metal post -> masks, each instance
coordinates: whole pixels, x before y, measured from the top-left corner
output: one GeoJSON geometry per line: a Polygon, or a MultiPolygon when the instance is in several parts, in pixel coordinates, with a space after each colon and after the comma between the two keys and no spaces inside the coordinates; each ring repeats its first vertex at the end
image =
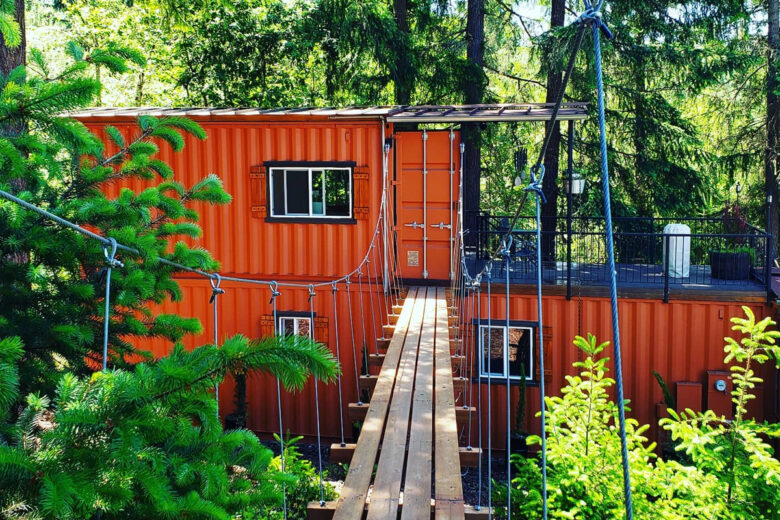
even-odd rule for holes
{"type": "Polygon", "coordinates": [[[427,168],[427,145],[428,135],[426,130],[422,130],[423,152],[423,168],[422,172],[423,178],[423,247],[423,270],[422,275],[424,279],[428,279],[427,258],[427,243],[428,239],[427,230],[427,177],[428,173],[427,168]]]}
{"type": "Polygon", "coordinates": [[[764,278],[766,294],[766,303],[771,305],[772,299],[772,293],[771,280],[772,266],[775,255],[774,254],[774,248],[775,246],[772,235],[770,231],[771,227],[771,208],[773,200],[771,194],[768,194],[766,201],[766,219],[765,240],[766,254],[764,278]]]}
{"type": "Polygon", "coordinates": [[[385,127],[387,123],[383,118],[381,121],[381,134],[383,157],[383,173],[382,198],[384,205],[382,218],[383,238],[383,291],[386,296],[389,290],[388,251],[388,220],[389,202],[388,175],[389,145],[386,141],[386,132],[385,127]]]}
{"type": "Polygon", "coordinates": [[[568,162],[567,167],[568,188],[567,193],[567,271],[566,297],[569,301],[572,296],[571,275],[572,263],[571,259],[572,239],[572,186],[573,164],[574,130],[574,122],[572,119],[569,123],[567,149],[568,162]]]}
{"type": "Polygon", "coordinates": [[[664,254],[664,292],[663,299],[664,303],[669,303],[669,267],[670,245],[670,235],[665,233],[664,238],[665,243],[664,254]]]}
{"type": "Polygon", "coordinates": [[[454,139],[455,137],[454,130],[451,126],[449,136],[450,145],[449,152],[449,218],[450,228],[449,251],[449,255],[450,269],[449,274],[450,280],[454,280],[454,271],[455,271],[453,263],[454,235],[453,204],[453,195],[454,165],[454,139]]]}

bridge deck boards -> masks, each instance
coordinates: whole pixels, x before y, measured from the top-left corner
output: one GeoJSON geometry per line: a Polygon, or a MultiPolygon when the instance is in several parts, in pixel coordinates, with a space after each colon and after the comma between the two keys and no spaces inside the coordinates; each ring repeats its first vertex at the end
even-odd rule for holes
{"type": "MultiPolygon", "coordinates": [[[[409,288],[374,388],[363,425],[339,499],[332,503],[333,518],[337,520],[357,520],[365,517],[371,520],[392,518],[415,519],[434,517],[438,519],[463,519],[465,509],[460,478],[460,466],[448,325],[448,313],[445,291],[434,287],[409,288]],[[376,467],[376,473],[368,501],[372,476],[376,467]]],[[[322,512],[319,504],[311,504],[310,516],[318,510],[322,512]]]]}

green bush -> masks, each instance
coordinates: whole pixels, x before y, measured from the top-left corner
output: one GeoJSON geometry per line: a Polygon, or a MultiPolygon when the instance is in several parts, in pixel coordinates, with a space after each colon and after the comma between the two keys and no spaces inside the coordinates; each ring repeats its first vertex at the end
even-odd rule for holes
{"type": "MultiPolygon", "coordinates": [[[[732,318],[733,329],[743,334],[740,340],[725,338],[725,363],[731,363],[735,415],[732,421],[711,412],[696,413],[690,410],[679,412],[670,409],[671,417],[660,422],[671,435],[677,450],[684,453],[689,464],[656,458],[655,446],[643,436],[648,426],[627,417],[626,428],[635,519],[780,519],[780,464],[766,439],[780,437],[780,428],[777,424],[759,423],[746,417],[746,403],[754,398],[753,389],[763,381],[755,374],[755,365],[780,359],[780,348],[774,344],[780,333],[770,329],[776,324],[768,318],[758,321],[748,307],[743,307],[746,318],[732,318]]],[[[617,407],[608,394],[615,381],[607,376],[608,357],[599,357],[609,343],[598,343],[592,334],[586,339],[578,336],[573,343],[586,354],[585,360],[574,363],[580,375],[568,376],[560,397],[546,398],[548,497],[550,518],[621,519],[625,517],[621,449],[617,426],[617,407]]],[[[514,519],[536,519],[542,516],[541,472],[538,460],[513,456],[516,474],[512,482],[512,510],[514,519]]],[[[499,517],[506,517],[506,488],[497,481],[494,485],[494,499],[499,517]]],[[[540,437],[530,437],[529,443],[540,444],[540,437]]]]}

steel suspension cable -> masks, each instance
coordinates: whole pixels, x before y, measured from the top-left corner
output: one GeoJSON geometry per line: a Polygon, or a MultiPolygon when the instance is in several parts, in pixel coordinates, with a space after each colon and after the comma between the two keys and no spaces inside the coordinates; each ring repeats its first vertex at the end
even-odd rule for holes
{"type": "MultiPolygon", "coordinates": [[[[358,269],[357,273],[359,289],[358,295],[359,299],[360,321],[362,332],[362,347],[361,351],[363,358],[363,370],[368,374],[366,363],[366,358],[368,354],[368,343],[365,325],[364,307],[362,278],[363,274],[361,269],[358,269]]],[[[378,349],[375,344],[375,354],[378,354],[378,349]]]]}
{"type": "Polygon", "coordinates": [[[355,373],[356,396],[357,404],[362,406],[361,393],[359,387],[358,362],[357,361],[355,337],[354,331],[352,303],[350,288],[351,282],[349,278],[345,282],[346,294],[347,292],[349,326],[352,349],[353,365],[355,373]]]}
{"type": "MultiPolygon", "coordinates": [[[[276,379],[277,401],[280,438],[279,436],[280,450],[281,472],[284,473],[286,469],[285,464],[285,450],[283,420],[281,396],[281,385],[278,377],[276,379]]],[[[281,295],[276,284],[272,283],[271,288],[271,300],[274,323],[274,336],[279,336],[277,302],[277,298],[281,295]]],[[[283,484],[283,512],[285,520],[288,518],[286,484],[283,484]]]]}
{"type": "MultiPolygon", "coordinates": [[[[482,500],[482,487],[483,473],[482,469],[484,452],[483,453],[482,410],[482,386],[480,385],[478,389],[478,445],[479,449],[478,472],[478,498],[477,511],[481,510],[482,500]]],[[[484,347],[483,340],[483,335],[481,329],[481,288],[479,280],[475,280],[475,286],[477,306],[477,319],[476,330],[477,338],[475,344],[475,348],[478,344],[480,351],[479,356],[483,358],[484,347]]],[[[479,364],[484,365],[484,360],[479,364]]],[[[481,373],[477,375],[481,378],[481,373]]]]}
{"type": "MultiPolygon", "coordinates": [[[[510,293],[509,289],[510,281],[510,250],[512,237],[510,235],[510,242],[504,241],[505,271],[505,318],[506,322],[505,337],[505,355],[506,359],[505,363],[506,379],[506,436],[507,466],[506,470],[507,502],[507,520],[511,520],[511,431],[511,390],[509,369],[510,327],[510,293]]],[[[520,377],[526,377],[522,373],[520,377]]]]}
{"type": "Polygon", "coordinates": [[[616,276],[614,252],[614,241],[612,221],[608,153],[606,137],[606,124],[601,45],[600,36],[603,30],[609,39],[611,35],[601,19],[601,9],[605,0],[601,0],[593,7],[586,2],[587,9],[582,19],[590,22],[594,43],[594,52],[597,95],[601,174],[608,258],[608,266],[610,273],[610,291],[616,388],[616,396],[618,407],[619,429],[624,487],[624,496],[627,520],[632,520],[633,516],[632,492],[631,488],[625,418],[624,385],[623,379],[616,276]]]}
{"type": "MultiPolygon", "coordinates": [[[[209,280],[212,290],[210,301],[212,305],[213,309],[214,341],[215,348],[219,349],[218,320],[218,297],[226,292],[220,288],[221,278],[219,274],[214,274],[209,280]]],[[[215,395],[217,420],[219,421],[219,386],[218,382],[215,386],[215,395]]]]}
{"type": "Polygon", "coordinates": [[[488,455],[487,459],[488,467],[488,481],[487,485],[488,493],[488,518],[492,519],[493,508],[492,507],[492,412],[491,408],[492,396],[492,368],[489,363],[492,359],[492,316],[491,309],[492,261],[490,261],[485,272],[487,280],[487,326],[488,334],[487,367],[487,413],[488,455]]]}
{"type": "MultiPolygon", "coordinates": [[[[315,413],[317,441],[318,463],[319,482],[320,494],[320,506],[325,506],[324,490],[321,436],[318,379],[314,377],[315,405],[315,413]]],[[[316,295],[313,285],[310,285],[309,290],[310,323],[309,330],[310,338],[314,340],[315,321],[314,304],[313,300],[316,295]]]]}
{"type": "Polygon", "coordinates": [[[374,305],[373,290],[371,280],[371,262],[369,258],[366,265],[366,268],[368,280],[368,286],[369,292],[368,296],[372,322],[373,327],[372,333],[374,341],[375,353],[378,354],[378,332],[377,325],[376,314],[379,314],[379,310],[375,313],[374,309],[374,305]]]}
{"type": "Polygon", "coordinates": [[[106,260],[105,275],[106,284],[105,293],[104,325],[102,371],[107,371],[110,313],[111,309],[110,303],[111,285],[111,276],[113,268],[123,267],[125,265],[115,257],[118,245],[115,239],[109,237],[108,244],[103,243],[103,252],[106,260]]]}
{"type": "MultiPolygon", "coordinates": [[[[338,326],[338,308],[336,295],[337,291],[337,283],[333,281],[332,288],[332,293],[334,320],[335,340],[335,346],[337,361],[340,368],[342,365],[340,355],[339,324],[338,326]]],[[[341,447],[345,447],[344,421],[343,404],[342,377],[341,371],[339,371],[337,375],[337,381],[339,405],[340,437],[341,441],[340,443],[341,447]]]]}

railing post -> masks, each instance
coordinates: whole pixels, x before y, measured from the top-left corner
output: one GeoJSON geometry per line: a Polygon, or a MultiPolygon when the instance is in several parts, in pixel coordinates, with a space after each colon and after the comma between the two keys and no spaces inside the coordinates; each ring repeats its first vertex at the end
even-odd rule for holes
{"type": "Polygon", "coordinates": [[[664,292],[663,299],[664,303],[669,303],[669,267],[670,245],[670,235],[666,234],[664,236],[665,245],[664,250],[664,292]]]}
{"type": "Polygon", "coordinates": [[[574,129],[574,121],[570,120],[568,130],[567,153],[568,164],[567,162],[567,180],[568,184],[567,189],[567,251],[566,297],[569,301],[572,297],[571,282],[571,269],[572,265],[571,258],[572,226],[572,185],[573,163],[574,129]]]}
{"type": "Polygon", "coordinates": [[[771,305],[772,299],[771,274],[771,267],[773,256],[773,248],[774,246],[771,233],[765,231],[765,256],[764,279],[766,294],[766,303],[771,305]]]}

